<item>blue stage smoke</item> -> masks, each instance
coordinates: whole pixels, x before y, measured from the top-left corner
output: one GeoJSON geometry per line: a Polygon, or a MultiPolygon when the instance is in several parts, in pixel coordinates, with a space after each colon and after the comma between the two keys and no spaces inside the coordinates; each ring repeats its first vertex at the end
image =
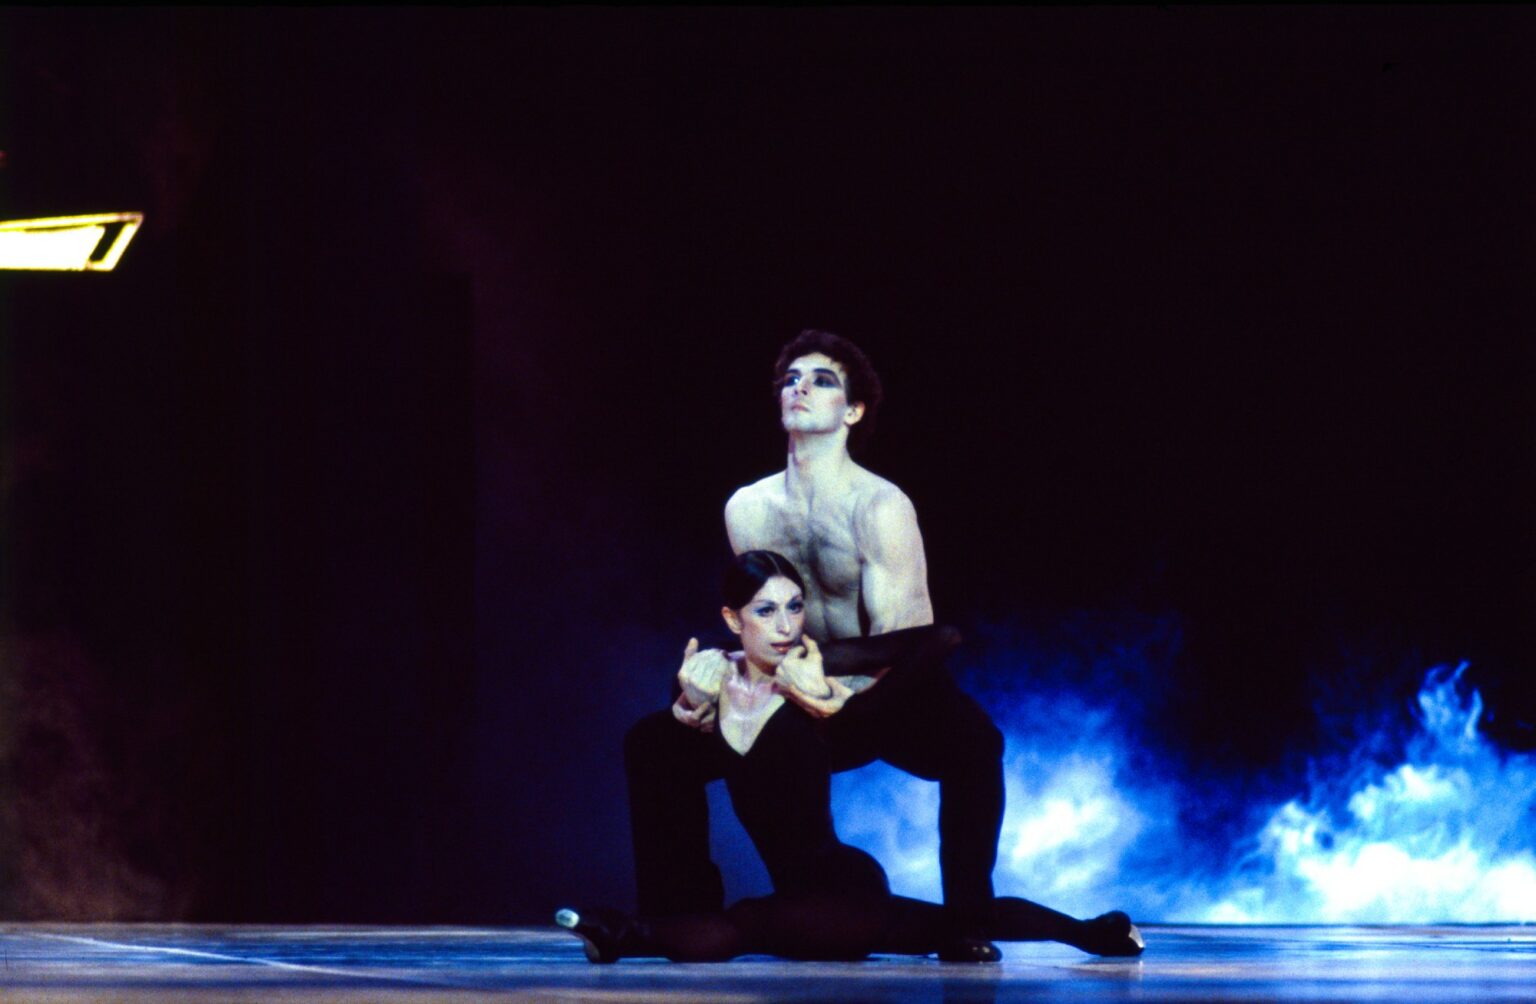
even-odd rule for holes
{"type": "MultiPolygon", "coordinates": [[[[1278,780],[1215,772],[1195,778],[1178,758],[1160,756],[1145,734],[1141,696],[1178,644],[1172,624],[1150,620],[1117,627],[1082,623],[1051,644],[1020,635],[981,647],[994,661],[1017,666],[1016,684],[996,685],[995,664],[962,665],[962,676],[1006,733],[1007,806],[995,875],[998,893],[1021,895],[1082,916],[1120,907],[1148,921],[1256,923],[1410,923],[1536,921],[1536,819],[1536,757],[1498,750],[1478,729],[1482,698],[1464,682],[1466,666],[1429,670],[1410,721],[1377,714],[1350,749],[1312,760],[1311,779],[1275,796],[1278,780]],[[1213,806],[1232,824],[1212,826],[1213,806]]],[[[834,807],[841,836],[873,853],[886,867],[897,893],[939,900],[937,853],[938,786],[877,764],[834,780],[834,807]]]]}

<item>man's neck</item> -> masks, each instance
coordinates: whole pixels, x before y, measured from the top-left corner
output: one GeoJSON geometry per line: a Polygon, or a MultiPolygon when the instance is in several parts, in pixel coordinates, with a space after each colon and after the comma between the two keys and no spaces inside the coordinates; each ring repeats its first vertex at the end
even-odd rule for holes
{"type": "Polygon", "coordinates": [[[786,484],[790,496],[807,496],[815,494],[824,488],[838,485],[846,481],[856,467],[846,448],[846,434],[790,435],[786,471],[786,484]]]}

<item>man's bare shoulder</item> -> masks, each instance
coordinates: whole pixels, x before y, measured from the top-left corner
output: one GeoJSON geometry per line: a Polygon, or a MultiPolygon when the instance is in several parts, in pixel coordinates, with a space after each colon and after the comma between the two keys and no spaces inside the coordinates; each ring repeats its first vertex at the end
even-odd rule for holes
{"type": "Polygon", "coordinates": [[[735,490],[727,504],[740,503],[745,504],[769,499],[774,496],[783,496],[784,471],[776,471],[758,480],[742,486],[735,490]]]}
{"type": "Polygon", "coordinates": [[[736,489],[726,502],[725,512],[728,520],[736,515],[745,517],[782,502],[784,492],[782,471],[736,489]]]}
{"type": "Polygon", "coordinates": [[[782,506],[783,496],[783,473],[776,473],[739,488],[727,500],[724,511],[726,525],[733,544],[744,543],[739,538],[755,536],[782,506]]]}
{"type": "Polygon", "coordinates": [[[910,498],[892,481],[864,470],[864,476],[856,486],[855,525],[862,540],[916,526],[916,509],[910,498]]]}
{"type": "Polygon", "coordinates": [[[852,485],[852,493],[857,500],[860,509],[864,511],[889,509],[908,510],[914,508],[907,495],[893,482],[864,468],[859,468],[852,485]]]}

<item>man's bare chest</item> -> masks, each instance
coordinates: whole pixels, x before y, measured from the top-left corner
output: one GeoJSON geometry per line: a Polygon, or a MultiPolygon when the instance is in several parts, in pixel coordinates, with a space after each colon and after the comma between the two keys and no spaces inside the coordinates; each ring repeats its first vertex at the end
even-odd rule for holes
{"type": "Polygon", "coordinates": [[[776,507],[766,529],[765,547],[778,551],[791,559],[802,572],[814,580],[814,588],[827,595],[856,595],[860,581],[861,559],[854,532],[852,512],[842,508],[824,507],[794,507],[786,505],[776,507]]]}

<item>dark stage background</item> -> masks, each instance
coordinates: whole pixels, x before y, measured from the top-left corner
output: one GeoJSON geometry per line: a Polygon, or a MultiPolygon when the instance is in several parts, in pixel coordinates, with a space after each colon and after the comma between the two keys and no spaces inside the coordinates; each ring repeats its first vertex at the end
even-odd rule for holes
{"type": "Polygon", "coordinates": [[[1299,772],[1333,720],[1409,698],[1428,664],[1469,659],[1501,743],[1536,746],[1536,689],[1530,681],[1535,430],[1532,410],[1533,15],[1521,9],[1135,9],[992,11],[4,11],[0,207],[5,218],[143,208],[149,221],[113,275],[11,274],[0,281],[3,369],[4,676],[0,676],[0,914],[10,918],[429,921],[541,920],[558,904],[630,897],[619,738],[628,721],[663,702],[684,639],[714,628],[725,496],[783,462],[767,371],[779,343],[805,325],[839,330],[865,345],[887,381],[888,405],[866,464],[906,488],[922,518],[938,615],[983,639],[999,624],[1048,633],[1081,613],[1174,624],[1163,672],[1119,683],[1149,709],[1148,757],[1257,774],[1299,772]]]}

